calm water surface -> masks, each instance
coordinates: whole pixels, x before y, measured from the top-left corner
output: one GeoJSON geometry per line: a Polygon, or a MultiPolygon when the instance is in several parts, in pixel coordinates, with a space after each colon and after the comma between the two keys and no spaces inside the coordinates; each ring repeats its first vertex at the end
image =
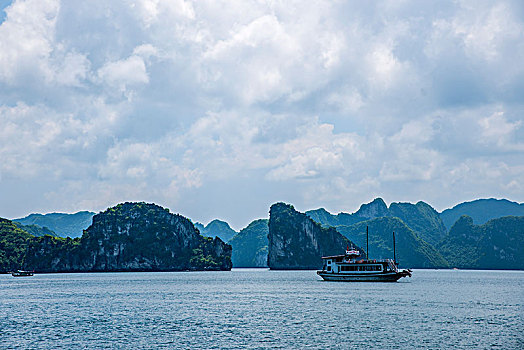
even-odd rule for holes
{"type": "Polygon", "coordinates": [[[236,349],[281,348],[342,349],[359,348],[484,349],[524,349],[524,271],[489,271],[415,270],[413,278],[393,283],[348,283],[324,282],[312,271],[274,271],[250,269],[235,269],[230,272],[134,273],[48,274],[25,278],[14,278],[9,275],[0,275],[0,349],[110,348],[115,349],[146,348],[219,348],[236,349]]]}

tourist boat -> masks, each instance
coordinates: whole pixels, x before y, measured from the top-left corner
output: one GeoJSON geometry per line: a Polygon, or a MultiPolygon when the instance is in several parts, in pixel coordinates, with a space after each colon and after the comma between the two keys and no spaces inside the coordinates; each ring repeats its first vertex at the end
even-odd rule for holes
{"type": "Polygon", "coordinates": [[[14,277],[20,277],[33,276],[33,272],[29,271],[27,271],[17,270],[19,271],[11,272],[11,275],[14,277]]]}
{"type": "MultiPolygon", "coordinates": [[[[327,281],[367,282],[395,282],[403,277],[411,276],[413,272],[409,269],[399,271],[396,259],[364,259],[360,258],[360,252],[355,249],[347,247],[346,251],[344,255],[338,255],[322,257],[323,261],[323,268],[316,273],[327,281]]],[[[394,237],[393,233],[393,242],[395,242],[394,237]]]]}

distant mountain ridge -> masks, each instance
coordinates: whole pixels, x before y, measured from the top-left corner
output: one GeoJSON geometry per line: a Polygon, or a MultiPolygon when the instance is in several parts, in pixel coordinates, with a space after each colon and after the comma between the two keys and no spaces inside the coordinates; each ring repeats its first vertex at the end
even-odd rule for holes
{"type": "Polygon", "coordinates": [[[389,209],[382,198],[376,198],[371,202],[366,204],[362,204],[358,211],[352,214],[344,213],[340,213],[336,215],[331,214],[322,208],[316,210],[306,211],[306,214],[316,221],[325,226],[331,226],[335,227],[342,226],[350,226],[366,220],[382,217],[398,217],[412,229],[424,240],[429,243],[434,244],[438,243],[447,233],[446,229],[439,216],[438,212],[425,202],[420,201],[415,204],[407,203],[390,203],[389,209]]]}
{"type": "Polygon", "coordinates": [[[206,226],[198,222],[194,224],[196,228],[198,228],[201,234],[205,236],[214,238],[215,237],[219,237],[225,242],[229,241],[232,238],[238,233],[232,229],[227,222],[217,219],[210,221],[206,226]]]}
{"type": "Polygon", "coordinates": [[[69,237],[73,238],[80,237],[85,229],[86,229],[91,225],[92,219],[95,213],[87,211],[81,211],[73,214],[61,213],[35,214],[31,214],[26,217],[12,220],[12,221],[17,222],[23,225],[36,225],[44,228],[46,227],[60,237],[69,237]]]}
{"type": "Polygon", "coordinates": [[[524,203],[513,202],[506,199],[497,199],[492,198],[488,199],[479,199],[472,201],[460,203],[452,208],[444,210],[439,214],[448,231],[452,226],[462,215],[466,215],[472,218],[474,223],[478,225],[482,225],[492,219],[508,216],[524,216],[524,203]]]}
{"type": "Polygon", "coordinates": [[[374,259],[394,258],[393,245],[393,232],[395,233],[396,247],[396,258],[401,267],[420,268],[447,268],[449,265],[445,258],[430,244],[420,238],[417,233],[397,217],[378,217],[349,226],[337,226],[336,229],[347,238],[352,240],[361,247],[366,247],[366,228],[369,228],[369,258],[374,259]]]}

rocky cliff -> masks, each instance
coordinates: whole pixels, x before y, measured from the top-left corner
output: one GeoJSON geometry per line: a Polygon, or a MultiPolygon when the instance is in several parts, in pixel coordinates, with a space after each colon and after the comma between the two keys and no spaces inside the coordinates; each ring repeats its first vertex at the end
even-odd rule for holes
{"type": "Polygon", "coordinates": [[[37,237],[27,240],[27,247],[21,268],[27,270],[34,270],[37,272],[79,272],[92,271],[91,266],[89,263],[87,251],[81,244],[80,238],[73,239],[69,238],[56,237],[48,235],[37,237]]]}
{"type": "Polygon", "coordinates": [[[482,225],[475,225],[472,218],[468,216],[462,216],[452,227],[449,233],[444,240],[440,243],[438,247],[440,251],[453,267],[475,269],[524,269],[524,216],[509,216],[491,220],[482,225]]]}
{"type": "Polygon", "coordinates": [[[201,236],[190,221],[186,218],[169,212],[169,210],[153,204],[139,203],[122,203],[94,216],[91,224],[80,239],[61,238],[48,236],[35,238],[28,245],[24,266],[40,272],[80,271],[169,271],[192,270],[231,270],[231,247],[218,238],[213,239],[201,236]]]}
{"type": "Polygon", "coordinates": [[[232,257],[233,267],[267,267],[268,245],[268,219],[260,219],[252,222],[245,228],[243,229],[228,242],[233,247],[232,257]]]}
{"type": "MultiPolygon", "coordinates": [[[[270,211],[268,242],[268,266],[272,269],[317,269],[321,267],[322,263],[321,256],[341,254],[344,252],[347,245],[352,245],[352,243],[333,228],[324,228],[306,215],[295,210],[293,206],[282,203],[277,203],[271,206],[270,211]]],[[[362,256],[365,256],[364,252],[360,249],[362,256]]]]}
{"type": "Polygon", "coordinates": [[[358,211],[353,214],[357,217],[364,218],[373,218],[380,217],[389,216],[388,210],[387,206],[382,198],[376,198],[371,202],[367,204],[362,204],[358,211]]]}

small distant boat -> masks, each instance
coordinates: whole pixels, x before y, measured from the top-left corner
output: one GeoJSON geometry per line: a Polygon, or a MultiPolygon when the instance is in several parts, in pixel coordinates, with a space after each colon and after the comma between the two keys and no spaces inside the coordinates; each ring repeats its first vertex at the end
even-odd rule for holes
{"type": "Polygon", "coordinates": [[[34,273],[30,271],[26,271],[18,270],[19,271],[11,272],[11,275],[14,277],[22,277],[33,276],[34,274],[34,273]]]}
{"type": "MultiPolygon", "coordinates": [[[[358,250],[347,247],[345,255],[339,255],[322,257],[323,261],[323,268],[316,273],[327,281],[365,282],[394,282],[403,277],[411,277],[413,272],[409,269],[400,271],[397,264],[396,259],[382,259],[378,260],[374,259],[359,259],[360,253],[358,250]]],[[[394,252],[395,256],[395,240],[393,232],[394,252]]]]}

